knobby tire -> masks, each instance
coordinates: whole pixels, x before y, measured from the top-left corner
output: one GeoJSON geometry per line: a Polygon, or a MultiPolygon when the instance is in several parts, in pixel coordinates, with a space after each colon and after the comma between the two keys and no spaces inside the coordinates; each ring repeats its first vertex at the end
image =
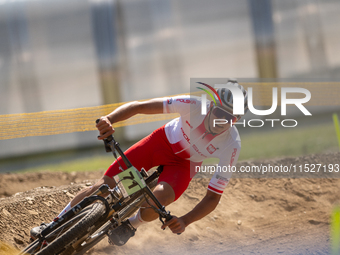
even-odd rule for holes
{"type": "MultiPolygon", "coordinates": [[[[46,236],[46,241],[50,243],[57,238],[56,237],[56,236],[60,236],[63,232],[64,233],[70,228],[74,225],[90,211],[92,207],[88,206],[89,207],[84,208],[81,212],[61,226],[46,236]]],[[[28,245],[19,255],[34,254],[35,254],[42,249],[42,245],[41,241],[38,239],[28,245]]]]}
{"type": "Polygon", "coordinates": [[[61,252],[78,238],[83,237],[100,217],[104,214],[106,209],[104,204],[100,202],[96,202],[93,206],[91,211],[78,222],[63,234],[59,237],[49,244],[42,250],[35,255],[49,255],[62,254],[61,252]]]}

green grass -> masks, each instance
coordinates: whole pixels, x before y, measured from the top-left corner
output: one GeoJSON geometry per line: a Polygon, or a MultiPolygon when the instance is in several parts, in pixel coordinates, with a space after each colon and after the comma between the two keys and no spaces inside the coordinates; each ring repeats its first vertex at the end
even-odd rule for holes
{"type": "MultiPolygon", "coordinates": [[[[239,160],[256,159],[265,159],[277,157],[293,156],[322,153],[332,151],[339,151],[333,123],[320,125],[309,127],[287,129],[280,131],[257,132],[254,129],[254,133],[241,135],[242,147],[239,160]]],[[[23,172],[32,171],[42,171],[46,170],[53,171],[62,171],[66,172],[81,171],[85,171],[106,170],[113,161],[114,157],[110,156],[95,156],[85,159],[80,159],[48,165],[27,169],[23,172]]],[[[209,164],[216,163],[216,159],[210,159],[204,162],[209,164]]]]}
{"type": "Polygon", "coordinates": [[[296,156],[321,153],[332,151],[339,151],[334,126],[331,122],[330,124],[319,125],[310,127],[286,129],[281,131],[269,132],[263,132],[256,134],[249,134],[241,136],[242,147],[239,160],[254,159],[261,159],[277,157],[292,156],[296,156]]]}
{"type": "Polygon", "coordinates": [[[71,161],[63,162],[56,164],[45,165],[37,167],[26,169],[21,172],[35,172],[48,170],[49,171],[75,172],[80,171],[87,171],[106,170],[112,163],[114,159],[114,157],[113,156],[109,157],[101,156],[95,156],[90,158],[84,159],[79,159],[71,161]]]}

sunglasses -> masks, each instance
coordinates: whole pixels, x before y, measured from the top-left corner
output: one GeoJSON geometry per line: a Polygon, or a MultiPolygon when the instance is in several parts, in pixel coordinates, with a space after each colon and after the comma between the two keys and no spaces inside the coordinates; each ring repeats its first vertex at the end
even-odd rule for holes
{"type": "Polygon", "coordinates": [[[215,106],[212,110],[212,114],[216,116],[219,119],[224,119],[228,121],[228,123],[232,123],[231,122],[235,123],[237,119],[238,118],[232,115],[222,108],[218,107],[220,106],[215,106]]]}

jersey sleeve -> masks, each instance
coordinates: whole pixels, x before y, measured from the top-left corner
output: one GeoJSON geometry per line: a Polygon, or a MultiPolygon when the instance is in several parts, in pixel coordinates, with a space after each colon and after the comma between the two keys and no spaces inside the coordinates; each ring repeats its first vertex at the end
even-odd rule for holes
{"type": "Polygon", "coordinates": [[[236,165],[239,155],[240,151],[240,147],[241,148],[239,143],[235,143],[235,146],[231,146],[231,148],[226,151],[225,157],[221,158],[219,163],[216,167],[215,172],[209,183],[208,188],[208,190],[221,195],[229,182],[230,179],[232,174],[231,167],[236,165]]]}
{"type": "Polygon", "coordinates": [[[193,108],[194,107],[200,107],[201,102],[196,98],[189,95],[182,95],[178,96],[170,97],[165,97],[163,100],[163,113],[178,113],[181,115],[188,114],[193,108]]]}

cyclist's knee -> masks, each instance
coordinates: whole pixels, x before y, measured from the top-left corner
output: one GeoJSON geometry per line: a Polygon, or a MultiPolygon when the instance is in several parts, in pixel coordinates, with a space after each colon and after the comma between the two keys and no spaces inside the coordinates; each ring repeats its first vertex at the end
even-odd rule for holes
{"type": "MultiPolygon", "coordinates": [[[[153,193],[158,200],[162,205],[166,206],[172,203],[175,199],[175,193],[173,189],[168,183],[164,182],[160,182],[155,188],[153,192],[153,193]]],[[[145,203],[141,206],[141,218],[145,221],[150,221],[154,220],[158,218],[158,214],[154,212],[155,211],[149,208],[150,207],[147,202],[143,202],[145,203]]],[[[149,203],[155,205],[153,201],[149,198],[149,203]]]]}
{"type": "Polygon", "coordinates": [[[153,192],[162,205],[166,206],[174,202],[175,198],[175,193],[173,189],[168,183],[164,182],[160,182],[156,187],[153,192]]]}
{"type": "Polygon", "coordinates": [[[115,181],[111,178],[107,176],[104,176],[96,182],[93,186],[89,187],[89,191],[87,191],[91,193],[97,190],[101,185],[105,184],[109,185],[109,186],[111,189],[116,186],[116,185],[115,181]]]}
{"type": "Polygon", "coordinates": [[[94,187],[99,188],[101,185],[106,184],[110,186],[110,188],[111,188],[115,187],[116,183],[115,183],[114,179],[104,175],[104,176],[95,183],[92,187],[94,187]]]}
{"type": "Polygon", "coordinates": [[[109,186],[111,189],[115,187],[116,185],[116,183],[113,178],[109,177],[104,175],[101,179],[104,185],[105,184],[109,185],[109,186]]]}

